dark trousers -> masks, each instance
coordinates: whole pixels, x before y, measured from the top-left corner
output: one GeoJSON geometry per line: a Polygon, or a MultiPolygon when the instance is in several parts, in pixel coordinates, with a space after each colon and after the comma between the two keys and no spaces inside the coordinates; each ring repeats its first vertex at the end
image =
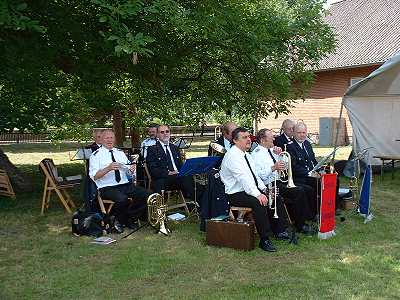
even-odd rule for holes
{"type": "MultiPolygon", "coordinates": [[[[309,200],[311,211],[313,215],[319,214],[320,207],[321,187],[321,178],[311,177],[312,176],[308,176],[306,177],[294,178],[294,181],[295,185],[303,187],[308,195],[310,200],[309,200]]],[[[339,206],[339,202],[340,200],[338,196],[338,192],[340,183],[339,181],[339,177],[337,177],[336,188],[336,208],[340,207],[339,206]]]]}
{"type": "Polygon", "coordinates": [[[306,187],[298,186],[291,188],[287,188],[285,184],[284,184],[277,180],[277,184],[279,189],[279,193],[283,198],[289,212],[291,218],[294,222],[295,226],[299,229],[304,225],[306,220],[312,220],[314,216],[310,207],[311,200],[309,195],[312,190],[309,186],[306,187]]]}
{"type": "Polygon", "coordinates": [[[146,213],[147,207],[147,199],[150,194],[147,190],[139,186],[135,186],[130,183],[120,185],[105,187],[100,189],[99,191],[102,198],[111,200],[115,202],[114,207],[113,205],[112,213],[121,224],[128,224],[131,218],[138,218],[142,217],[146,213]],[[131,203],[128,199],[128,197],[134,199],[131,203]]]}
{"type": "Polygon", "coordinates": [[[176,175],[169,175],[169,176],[162,178],[152,180],[152,189],[156,192],[160,194],[162,190],[166,191],[171,190],[181,190],[186,198],[193,199],[194,199],[194,185],[193,178],[190,176],[179,177],[176,175]]]}
{"type": "Polygon", "coordinates": [[[240,193],[228,194],[227,195],[228,200],[232,206],[246,207],[250,207],[252,211],[258,233],[261,239],[267,238],[272,232],[276,234],[285,231],[284,223],[282,217],[285,213],[284,208],[281,201],[277,200],[278,206],[277,205],[278,210],[277,210],[279,218],[273,218],[274,211],[270,209],[266,206],[261,205],[257,198],[249,195],[244,192],[238,192],[240,193]]]}
{"type": "Polygon", "coordinates": [[[97,191],[98,193],[97,187],[94,181],[88,176],[86,176],[84,186],[84,192],[85,210],[88,212],[93,212],[95,213],[100,211],[100,210],[97,199],[97,191]]]}

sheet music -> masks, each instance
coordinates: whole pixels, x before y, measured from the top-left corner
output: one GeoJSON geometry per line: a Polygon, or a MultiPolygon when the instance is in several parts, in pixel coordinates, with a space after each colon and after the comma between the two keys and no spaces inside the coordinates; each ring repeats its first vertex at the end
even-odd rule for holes
{"type": "Polygon", "coordinates": [[[316,166],[310,171],[310,173],[314,172],[322,167],[326,162],[340,147],[336,147],[335,149],[334,147],[334,150],[320,160],[316,166]]]}

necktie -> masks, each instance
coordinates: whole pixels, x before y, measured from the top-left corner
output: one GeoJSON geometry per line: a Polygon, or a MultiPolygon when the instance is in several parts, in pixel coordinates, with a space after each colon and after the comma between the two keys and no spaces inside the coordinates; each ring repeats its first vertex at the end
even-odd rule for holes
{"type": "Polygon", "coordinates": [[[258,182],[256,177],[253,171],[246,155],[244,156],[247,164],[250,170],[254,180],[256,186],[258,189],[258,182]]]}
{"type": "Polygon", "coordinates": [[[307,169],[310,170],[313,168],[313,163],[310,159],[308,153],[305,148],[304,144],[303,142],[301,146],[303,153],[304,153],[307,166],[307,169]]]}
{"type": "Polygon", "coordinates": [[[167,160],[168,166],[168,170],[170,171],[174,171],[174,169],[171,157],[171,153],[168,147],[168,145],[165,145],[167,160]]]}
{"type": "Polygon", "coordinates": [[[276,163],[276,160],[271,152],[271,151],[272,150],[268,149],[269,154],[271,157],[274,163],[276,163]]]}
{"type": "MultiPolygon", "coordinates": [[[[115,172],[115,179],[118,183],[119,181],[120,183],[121,179],[120,171],[118,170],[113,171],[115,172]]],[[[111,154],[111,156],[112,162],[116,162],[113,152],[113,150],[109,150],[109,151],[111,154]]]]}

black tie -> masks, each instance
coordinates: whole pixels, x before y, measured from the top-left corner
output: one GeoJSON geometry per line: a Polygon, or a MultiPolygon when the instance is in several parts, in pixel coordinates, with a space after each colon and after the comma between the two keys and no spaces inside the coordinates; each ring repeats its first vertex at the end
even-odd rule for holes
{"type": "Polygon", "coordinates": [[[254,180],[256,187],[260,190],[258,187],[258,182],[256,177],[253,171],[246,155],[245,153],[245,157],[244,155],[247,164],[250,170],[254,180]]]}
{"type": "Polygon", "coordinates": [[[271,151],[269,148],[268,151],[275,165],[276,161],[276,160],[271,152],[271,151]]]}
{"type": "MultiPolygon", "coordinates": [[[[119,182],[121,181],[121,177],[120,172],[119,170],[114,170],[115,174],[115,179],[118,183],[119,182]]],[[[109,150],[109,151],[111,154],[111,156],[112,162],[116,162],[113,152],[113,150],[109,150]]]]}
{"type": "Polygon", "coordinates": [[[304,155],[305,155],[306,165],[307,163],[307,169],[310,170],[313,168],[313,162],[311,161],[307,151],[306,150],[304,145],[304,141],[301,145],[302,150],[304,155]]]}
{"type": "Polygon", "coordinates": [[[173,163],[172,162],[171,157],[171,153],[168,147],[168,145],[165,145],[166,151],[167,160],[168,166],[168,170],[170,171],[174,171],[173,163]]]}

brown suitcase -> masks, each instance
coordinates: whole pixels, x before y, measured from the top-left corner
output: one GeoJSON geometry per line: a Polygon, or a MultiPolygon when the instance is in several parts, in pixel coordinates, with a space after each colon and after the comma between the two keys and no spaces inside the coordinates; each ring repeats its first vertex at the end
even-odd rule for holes
{"type": "Polygon", "coordinates": [[[243,223],[229,221],[225,221],[207,220],[206,227],[206,240],[208,245],[227,247],[242,250],[252,250],[255,248],[254,233],[254,221],[243,222],[243,223]]]}

